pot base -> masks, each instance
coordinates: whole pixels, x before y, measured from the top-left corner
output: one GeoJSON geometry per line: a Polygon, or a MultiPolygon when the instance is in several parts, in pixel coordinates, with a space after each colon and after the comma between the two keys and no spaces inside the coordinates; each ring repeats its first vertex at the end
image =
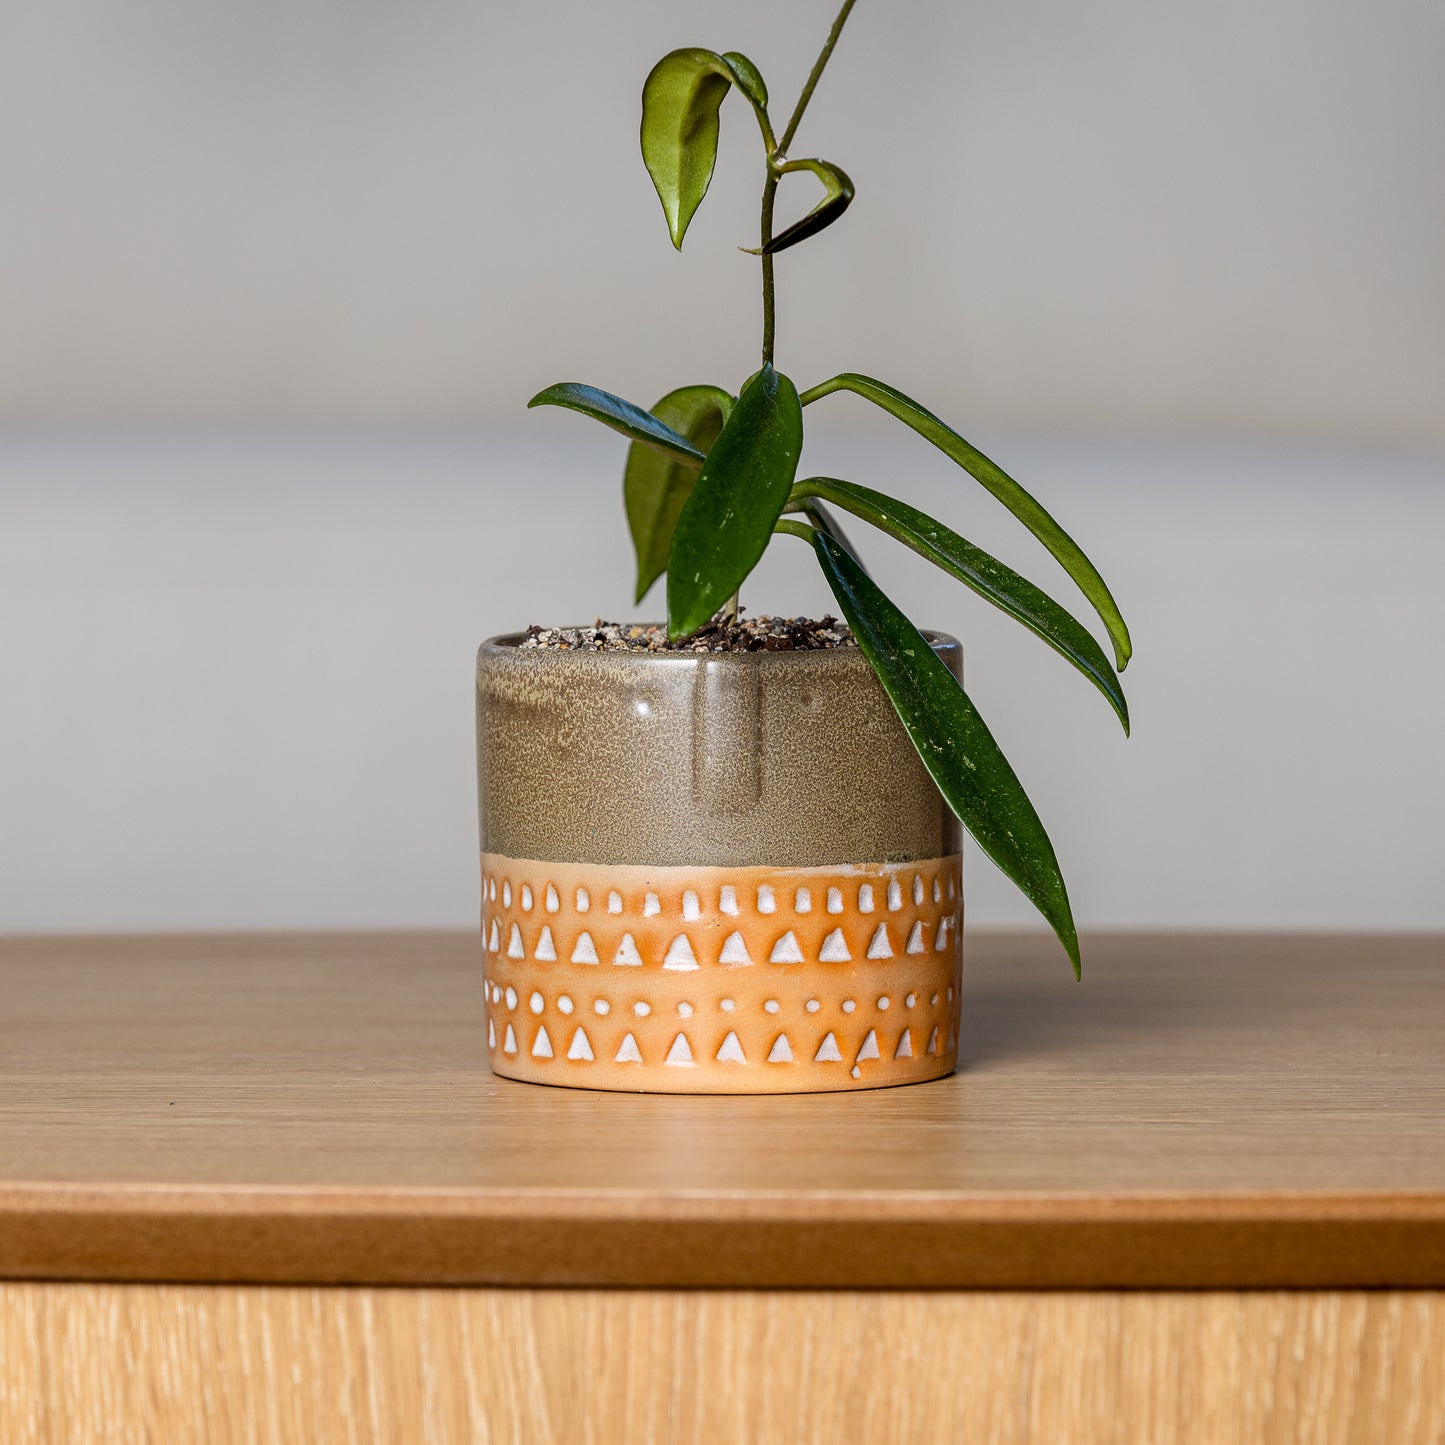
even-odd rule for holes
{"type": "Polygon", "coordinates": [[[491,1067],[496,1074],[520,1080],[587,1089],[668,1093],[788,1093],[877,1088],[943,1077],[956,1068],[961,953],[962,892],[959,855],[898,863],[806,868],[645,867],[545,862],[482,854],[483,952],[491,1067]]]}

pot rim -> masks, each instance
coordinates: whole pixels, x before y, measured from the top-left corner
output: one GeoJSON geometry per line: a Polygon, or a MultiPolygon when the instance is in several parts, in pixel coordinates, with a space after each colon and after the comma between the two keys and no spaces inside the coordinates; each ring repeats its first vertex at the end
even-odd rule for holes
{"type": "MultiPolygon", "coordinates": [[[[669,666],[695,665],[699,662],[717,662],[731,665],[765,659],[770,662],[787,660],[788,665],[821,665],[853,658],[867,665],[867,660],[858,646],[790,650],[743,652],[655,652],[627,649],[522,649],[519,645],[528,633],[521,631],[494,635],[484,640],[478,647],[478,660],[484,657],[522,657],[552,660],[594,659],[614,666],[621,662],[652,666],[669,666]]],[[[951,634],[929,629],[919,629],[936,654],[945,655],[962,651],[962,643],[951,634]]],[[[661,625],[643,622],[642,626],[661,625]]]]}

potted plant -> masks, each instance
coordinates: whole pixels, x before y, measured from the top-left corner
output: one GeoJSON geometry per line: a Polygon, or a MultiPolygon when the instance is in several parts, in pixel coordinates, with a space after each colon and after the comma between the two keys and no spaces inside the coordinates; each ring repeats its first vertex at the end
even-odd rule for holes
{"type": "Polygon", "coordinates": [[[508,1077],[591,1088],[678,1092],[780,1092],[867,1088],[951,1073],[957,1059],[962,917],[959,823],[1047,919],[1079,974],[1079,943],[1052,843],[1019,781],[961,683],[961,649],[953,637],[921,632],[876,585],[835,519],[834,507],[902,542],[1027,627],[1090,680],[1129,727],[1119,676],[1131,653],[1128,632],[1108,588],[1080,549],[1034,497],[933,413],[885,383],[847,371],[801,391],[774,363],[774,259],[840,218],[854,197],[851,181],[835,163],[788,154],[806,108],[854,2],[846,0],[781,135],[775,133],[762,74],[741,53],[682,48],[658,61],[642,89],[641,150],[678,249],[712,178],[722,101],[735,90],[755,116],[766,157],[761,206],[762,365],[734,394],[716,385],[683,385],[646,410],[590,385],[558,383],[530,401],[584,412],[629,438],[623,490],[637,561],[637,601],[666,573],[666,626],[547,630],[491,638],[478,652],[477,695],[485,975],[492,1068],[508,1077]],[[1095,609],[1113,646],[1114,663],[1075,617],[1010,568],[909,504],[848,480],[798,476],[805,409],[840,391],[862,397],[928,439],[1002,502],[1056,558],[1095,609]],[[742,619],[738,592],[775,536],[811,548],[847,623],[742,619]],[[775,232],[773,203],[783,179],[806,171],[823,184],[823,197],[800,221],[775,232]]]}

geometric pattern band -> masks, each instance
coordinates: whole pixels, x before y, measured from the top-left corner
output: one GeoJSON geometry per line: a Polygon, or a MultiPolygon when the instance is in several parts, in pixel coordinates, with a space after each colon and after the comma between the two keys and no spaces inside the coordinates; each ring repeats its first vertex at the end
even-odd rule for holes
{"type": "Polygon", "coordinates": [[[481,923],[489,1050],[494,1073],[523,1080],[593,1089],[691,1093],[803,1092],[878,1087],[944,1076],[956,1066],[961,955],[962,890],[959,855],[902,863],[810,868],[649,867],[551,863],[483,853],[481,923]]]}

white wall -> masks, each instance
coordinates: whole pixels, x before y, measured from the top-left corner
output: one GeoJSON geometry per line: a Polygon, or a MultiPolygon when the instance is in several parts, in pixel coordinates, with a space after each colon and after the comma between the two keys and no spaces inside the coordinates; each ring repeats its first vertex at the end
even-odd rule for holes
{"type": "MultiPolygon", "coordinates": [[[[581,425],[542,441],[539,432],[131,439],[115,435],[0,445],[0,929],[471,924],[476,904],[471,657],[481,636],[529,624],[632,615],[617,473],[621,444],[581,425]]],[[[1445,458],[1421,454],[1123,442],[1048,443],[983,434],[1087,541],[1132,621],[1138,657],[1125,676],[1136,727],[1127,743],[1098,694],[1042,645],[896,545],[870,537],[869,560],[883,584],[922,621],[965,637],[969,687],[1033,795],[1056,841],[1082,924],[1444,928],[1445,573],[1437,558],[1445,524],[1445,458]]],[[[1017,525],[914,437],[825,426],[805,463],[816,472],[885,479],[1069,598],[1068,585],[1017,525]]],[[[754,607],[820,611],[831,601],[805,549],[783,538],[745,591],[754,607]]],[[[1030,923],[1029,909],[985,863],[969,864],[968,893],[974,923],[1030,923]]]]}
{"type": "MultiPolygon", "coordinates": [[[[10,0],[0,11],[0,416],[14,420],[506,419],[545,381],[579,375],[648,401],[686,378],[737,382],[755,363],[756,263],[733,248],[754,242],[758,163],[752,118],[729,100],[719,175],[682,257],[673,254],[635,143],[640,83],[654,59],[678,43],[745,49],[762,67],[785,114],[831,17],[831,0],[639,0],[505,5],[474,0],[10,0]]],[[[794,148],[842,163],[859,186],[854,210],[828,234],[780,260],[780,364],[807,380],[850,366],[948,400],[977,423],[1445,442],[1445,85],[1445,7],[1435,0],[1225,0],[1207,5],[1030,0],[988,5],[861,0],[794,148]]],[[[799,179],[788,206],[811,202],[810,181],[799,179]]]]}
{"type": "MultiPolygon", "coordinates": [[[[756,364],[756,263],[734,249],[752,241],[758,172],[750,119],[729,101],[719,175],[679,258],[636,153],[637,95],[652,60],[678,43],[743,48],[763,67],[784,112],[830,19],[825,0],[520,5],[436,0],[7,0],[0,26],[0,929],[470,923],[475,907],[470,655],[480,636],[531,622],[628,615],[618,442],[571,415],[522,413],[524,398],[551,379],[585,377],[646,402],[685,379],[735,383],[756,364]]],[[[1206,5],[1018,0],[992,6],[861,1],[794,150],[833,158],[858,182],[857,204],[835,229],[780,260],[780,363],[805,382],[847,367],[878,373],[936,405],[1054,505],[1113,581],[1139,641],[1127,681],[1138,726],[1125,744],[1096,696],[1041,646],[890,546],[872,549],[879,573],[920,618],[966,638],[971,685],[1051,825],[1083,923],[1444,928],[1445,573],[1437,560],[1445,523],[1445,11],[1438,0],[1224,0],[1206,5]]],[[[907,493],[1052,586],[1059,578],[937,455],[841,398],[818,407],[810,465],[907,493]]],[[[747,590],[754,608],[826,608],[819,580],[781,548],[747,590]]],[[[975,922],[1029,922],[1027,908],[981,864],[969,880],[975,922]]]]}

